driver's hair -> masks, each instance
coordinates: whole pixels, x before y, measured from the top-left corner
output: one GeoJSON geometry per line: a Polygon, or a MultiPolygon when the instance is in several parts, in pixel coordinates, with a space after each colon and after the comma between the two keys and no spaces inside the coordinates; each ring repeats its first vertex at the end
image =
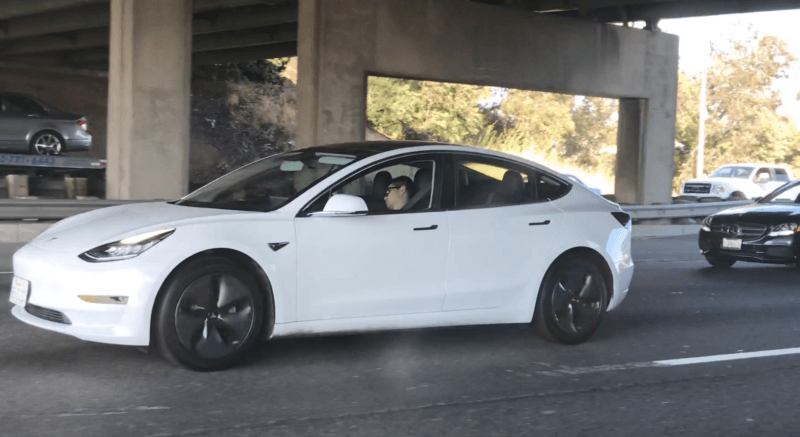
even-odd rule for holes
{"type": "Polygon", "coordinates": [[[390,185],[401,186],[405,187],[408,194],[407,194],[409,198],[413,197],[415,189],[414,182],[410,177],[406,176],[400,176],[395,178],[391,181],[390,185]]]}

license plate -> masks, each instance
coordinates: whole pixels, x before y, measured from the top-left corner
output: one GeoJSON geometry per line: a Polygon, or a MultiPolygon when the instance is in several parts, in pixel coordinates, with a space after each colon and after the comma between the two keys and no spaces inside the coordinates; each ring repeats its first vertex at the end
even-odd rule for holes
{"type": "Polygon", "coordinates": [[[740,239],[731,239],[723,238],[723,242],[722,247],[724,249],[737,250],[741,250],[742,244],[742,240],[740,239]]]}
{"type": "Polygon", "coordinates": [[[24,306],[27,302],[30,286],[30,282],[26,280],[17,277],[13,277],[12,286],[10,296],[10,301],[12,304],[24,306]]]}

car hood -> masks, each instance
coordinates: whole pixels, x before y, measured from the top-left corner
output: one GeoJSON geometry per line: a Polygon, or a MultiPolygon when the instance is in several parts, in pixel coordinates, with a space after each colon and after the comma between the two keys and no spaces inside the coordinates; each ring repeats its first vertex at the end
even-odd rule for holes
{"type": "Polygon", "coordinates": [[[800,205],[794,204],[765,204],[755,203],[725,210],[713,215],[716,222],[739,222],[768,224],[777,224],[791,222],[795,222],[800,223],[800,205]]]}
{"type": "Polygon", "coordinates": [[[747,181],[746,179],[728,178],[706,178],[702,179],[696,179],[690,180],[684,183],[705,183],[720,184],[731,185],[747,181]]]}
{"type": "Polygon", "coordinates": [[[154,202],[125,205],[103,208],[68,218],[57,223],[31,242],[30,245],[50,250],[67,252],[88,250],[98,246],[141,233],[166,227],[174,227],[181,223],[214,216],[223,216],[249,213],[244,211],[227,210],[181,206],[163,202],[154,202]]]}

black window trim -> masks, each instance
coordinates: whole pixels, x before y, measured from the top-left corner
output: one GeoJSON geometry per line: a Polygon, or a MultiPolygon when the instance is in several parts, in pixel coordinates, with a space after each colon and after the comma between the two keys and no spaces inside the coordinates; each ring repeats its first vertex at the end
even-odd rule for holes
{"type": "Polygon", "coordinates": [[[307,209],[325,195],[338,188],[373,171],[378,168],[397,161],[404,161],[408,158],[424,158],[428,157],[434,161],[434,165],[441,167],[440,171],[434,170],[433,191],[434,195],[433,205],[430,209],[426,210],[376,211],[370,211],[365,215],[360,216],[400,215],[428,213],[446,211],[442,206],[442,189],[445,173],[445,162],[444,151],[415,151],[393,156],[387,158],[369,165],[344,178],[344,179],[327,188],[315,196],[302,207],[297,214],[295,218],[312,217],[307,211],[307,209]]]}
{"type": "MultiPolygon", "coordinates": [[[[537,167],[528,165],[508,158],[471,152],[462,152],[448,152],[451,156],[450,172],[449,176],[450,182],[453,186],[452,194],[452,198],[448,205],[448,211],[462,211],[480,209],[515,207],[540,204],[550,201],[551,202],[563,198],[571,191],[574,184],[572,182],[537,167]],[[509,169],[513,169],[514,166],[527,169],[531,172],[543,174],[553,179],[566,185],[568,187],[561,196],[554,199],[539,199],[538,187],[536,187],[536,201],[532,202],[515,205],[479,205],[464,207],[460,207],[456,206],[456,201],[458,182],[456,170],[459,157],[476,157],[484,160],[508,163],[509,169]]],[[[497,165],[489,163],[488,165],[497,165]]]]}

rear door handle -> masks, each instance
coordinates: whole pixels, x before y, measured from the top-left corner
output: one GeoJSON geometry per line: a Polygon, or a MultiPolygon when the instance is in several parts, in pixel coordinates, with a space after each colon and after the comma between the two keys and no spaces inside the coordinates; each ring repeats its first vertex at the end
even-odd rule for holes
{"type": "Polygon", "coordinates": [[[537,226],[546,225],[550,224],[550,220],[544,220],[546,221],[529,223],[529,226],[537,226]]]}
{"type": "Polygon", "coordinates": [[[432,230],[436,230],[438,227],[438,225],[433,225],[429,227],[414,228],[414,231],[419,231],[432,230]]]}

